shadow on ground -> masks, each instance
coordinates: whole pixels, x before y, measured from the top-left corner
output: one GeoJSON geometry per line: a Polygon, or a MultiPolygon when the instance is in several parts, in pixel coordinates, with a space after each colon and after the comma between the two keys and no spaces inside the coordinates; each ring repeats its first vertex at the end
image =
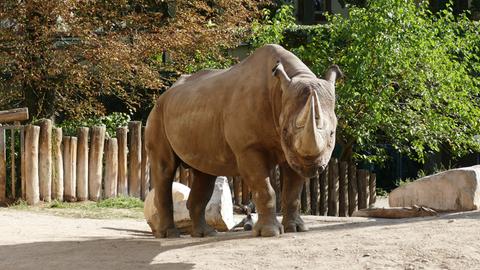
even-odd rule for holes
{"type": "Polygon", "coordinates": [[[164,252],[175,249],[179,249],[216,242],[250,237],[249,233],[240,232],[224,234],[218,237],[204,238],[193,238],[187,237],[179,239],[154,239],[149,232],[116,228],[104,228],[107,229],[127,231],[136,238],[126,239],[100,239],[73,241],[62,241],[40,242],[10,245],[0,245],[0,264],[2,270],[41,269],[93,269],[138,270],[145,269],[186,270],[193,269],[195,265],[191,263],[165,263],[154,261],[155,257],[164,252]]]}

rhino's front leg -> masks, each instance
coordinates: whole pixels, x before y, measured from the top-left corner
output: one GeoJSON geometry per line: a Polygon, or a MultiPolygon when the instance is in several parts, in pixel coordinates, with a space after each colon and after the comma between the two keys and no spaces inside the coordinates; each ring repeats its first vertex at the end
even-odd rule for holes
{"type": "Polygon", "coordinates": [[[283,216],[282,223],[284,227],[286,232],[299,232],[308,231],[308,227],[304,223],[299,213],[300,203],[300,196],[305,179],[301,176],[291,169],[289,165],[285,163],[280,165],[281,173],[283,178],[282,199],[282,210],[283,216]]]}
{"type": "Polygon", "coordinates": [[[252,199],[255,204],[258,215],[258,220],[253,229],[253,236],[263,236],[267,237],[272,236],[277,236],[283,233],[283,226],[278,221],[276,217],[275,200],[275,193],[269,181],[269,173],[268,164],[260,153],[252,152],[238,160],[239,169],[242,177],[252,191],[252,199]]]}

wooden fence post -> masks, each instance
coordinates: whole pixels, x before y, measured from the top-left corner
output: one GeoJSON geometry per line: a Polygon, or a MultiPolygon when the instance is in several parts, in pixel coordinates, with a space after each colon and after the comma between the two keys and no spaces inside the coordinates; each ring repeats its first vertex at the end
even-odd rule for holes
{"type": "Polygon", "coordinates": [[[40,192],[40,199],[47,202],[51,202],[52,178],[52,121],[48,119],[45,119],[39,122],[40,130],[40,135],[39,142],[40,146],[39,159],[39,170],[40,192]]]}
{"type": "Polygon", "coordinates": [[[118,148],[118,178],[117,185],[118,190],[117,194],[125,196],[128,195],[128,170],[127,172],[128,164],[128,152],[127,135],[128,131],[127,127],[119,127],[116,131],[117,140],[118,148]]]}
{"type": "Polygon", "coordinates": [[[309,186],[310,182],[308,181],[304,181],[302,190],[301,195],[301,209],[302,213],[306,213],[310,212],[310,184],[309,186]]]}
{"type": "Polygon", "coordinates": [[[270,171],[270,175],[269,177],[270,183],[275,192],[275,204],[276,208],[275,208],[277,213],[281,212],[281,197],[280,182],[278,173],[279,171],[278,166],[276,166],[270,171]]]}
{"type": "Polygon", "coordinates": [[[369,206],[373,205],[376,201],[376,174],[372,172],[370,173],[369,182],[369,206]]]}
{"type": "Polygon", "coordinates": [[[27,125],[25,128],[25,161],[26,183],[26,200],[28,205],[34,205],[38,203],[40,198],[39,195],[39,175],[38,175],[39,139],[40,127],[31,125],[27,125]]]}
{"type": "Polygon", "coordinates": [[[311,203],[310,210],[311,215],[318,215],[318,195],[319,181],[319,177],[318,175],[309,179],[310,183],[310,199],[311,203]]]}
{"type": "Polygon", "coordinates": [[[26,180],[25,161],[25,128],[23,127],[20,131],[20,138],[21,166],[21,196],[22,200],[26,200],[26,180]]]}
{"type": "Polygon", "coordinates": [[[52,199],[62,201],[64,192],[64,178],[63,162],[62,147],[62,143],[63,133],[61,128],[53,128],[53,143],[52,154],[53,158],[52,160],[53,164],[52,177],[52,199]]]}
{"type": "Polygon", "coordinates": [[[129,151],[129,196],[140,198],[141,188],[141,153],[142,149],[141,138],[141,121],[131,121],[129,124],[129,132],[130,136],[129,151]]]}
{"type": "Polygon", "coordinates": [[[320,174],[319,181],[319,190],[320,194],[319,203],[319,215],[323,216],[327,215],[328,208],[327,197],[328,179],[329,167],[327,166],[324,171],[320,174]]]}
{"type": "MultiPolygon", "coordinates": [[[[11,129],[10,147],[10,151],[11,179],[11,185],[12,189],[11,190],[12,194],[12,198],[16,198],[16,185],[17,179],[16,172],[15,153],[15,138],[16,132],[15,128],[11,129]]],[[[19,125],[19,123],[15,121],[15,125],[19,125]]]]}
{"type": "Polygon", "coordinates": [[[344,161],[343,161],[339,163],[339,217],[343,217],[347,216],[348,208],[347,202],[348,184],[347,171],[348,173],[348,163],[344,161]]]}
{"type": "Polygon", "coordinates": [[[0,125],[0,202],[4,202],[6,199],[6,154],[5,135],[5,131],[0,125]]]}
{"type": "Polygon", "coordinates": [[[358,170],[357,176],[358,184],[358,208],[359,210],[364,209],[368,207],[368,190],[369,172],[361,169],[362,170],[358,170]]]}
{"type": "Polygon", "coordinates": [[[242,203],[243,205],[247,205],[250,201],[250,191],[248,185],[247,185],[245,180],[241,177],[240,177],[242,184],[242,203]]]}
{"type": "Polygon", "coordinates": [[[241,194],[242,184],[241,180],[239,176],[234,176],[233,179],[233,183],[234,189],[233,187],[234,199],[234,203],[237,205],[241,205],[241,194]]]}
{"type": "Polygon", "coordinates": [[[339,174],[338,163],[337,159],[331,159],[329,165],[328,189],[328,216],[338,216],[338,206],[339,178],[339,174]]]}
{"type": "Polygon", "coordinates": [[[105,197],[108,198],[117,197],[117,185],[118,175],[117,171],[118,165],[118,146],[116,138],[110,138],[107,142],[105,158],[106,159],[105,178],[105,197]]]}
{"type": "Polygon", "coordinates": [[[63,137],[63,146],[64,146],[63,150],[64,172],[64,200],[68,202],[72,202],[76,200],[76,176],[77,142],[77,138],[75,137],[65,136],[67,137],[63,137]]]}
{"type": "Polygon", "coordinates": [[[348,169],[348,212],[349,216],[351,216],[353,212],[357,210],[358,200],[357,174],[356,167],[355,163],[350,163],[348,169]]]}
{"type": "Polygon", "coordinates": [[[88,200],[88,146],[89,128],[85,127],[77,128],[77,137],[78,135],[77,144],[77,156],[76,173],[77,171],[76,180],[76,190],[77,194],[76,195],[77,201],[83,201],[88,200]]]}
{"type": "Polygon", "coordinates": [[[97,201],[101,199],[102,191],[102,180],[103,160],[104,144],[106,127],[103,125],[98,126],[91,127],[91,136],[89,156],[89,178],[88,182],[89,190],[89,196],[90,200],[97,201]]]}
{"type": "MultiPolygon", "coordinates": [[[[141,142],[142,147],[141,156],[141,199],[144,201],[150,189],[150,167],[147,152],[145,141],[145,127],[142,127],[141,142]]],[[[187,177],[189,172],[186,168],[185,171],[187,175],[186,174],[187,177]]],[[[188,187],[188,182],[187,185],[188,187]]]]}

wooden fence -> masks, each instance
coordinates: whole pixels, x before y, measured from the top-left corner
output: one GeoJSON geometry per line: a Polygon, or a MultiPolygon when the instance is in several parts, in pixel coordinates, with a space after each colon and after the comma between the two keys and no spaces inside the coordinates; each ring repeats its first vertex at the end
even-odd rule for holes
{"type": "MultiPolygon", "coordinates": [[[[5,116],[0,111],[0,122],[14,121],[14,125],[0,126],[0,203],[10,199],[22,198],[31,205],[42,201],[61,200],[69,202],[91,200],[95,201],[120,195],[126,195],[144,199],[150,188],[150,170],[144,142],[144,129],[139,121],[131,121],[127,127],[116,128],[116,138],[107,138],[105,126],[83,127],[78,128],[76,136],[63,136],[61,128],[53,127],[51,120],[41,120],[35,125],[21,126],[18,121],[28,119],[28,111],[14,110],[18,117],[5,116]],[[10,187],[6,189],[7,177],[7,164],[11,165],[9,171],[10,187]],[[5,132],[10,130],[10,141],[7,143],[5,132]],[[17,177],[16,163],[20,166],[20,177],[17,177]],[[9,161],[7,162],[6,150],[9,146],[9,161]],[[15,147],[15,140],[20,141],[20,146],[15,147]]],[[[358,209],[366,208],[375,202],[376,176],[365,170],[357,170],[355,164],[349,164],[332,159],[324,172],[306,181],[301,194],[301,212],[316,215],[346,216],[358,209]]],[[[246,205],[251,202],[251,194],[248,187],[240,177],[229,177],[232,190],[232,199],[235,204],[246,205]]],[[[270,181],[276,193],[277,212],[281,211],[282,172],[277,168],[271,172],[270,181]]],[[[191,186],[193,179],[190,170],[179,167],[175,178],[182,183],[191,186]]]]}
{"type": "MultiPolygon", "coordinates": [[[[362,169],[358,169],[355,163],[340,162],[333,158],[329,163],[327,169],[316,177],[307,180],[304,184],[300,199],[302,213],[307,214],[315,215],[342,216],[340,217],[350,216],[355,210],[367,208],[376,202],[376,174],[362,169]]],[[[249,205],[252,197],[250,190],[241,177],[236,176],[234,177],[228,177],[232,193],[232,199],[234,204],[241,205],[249,205]]],[[[281,212],[281,195],[283,179],[281,172],[278,167],[270,174],[270,182],[276,194],[276,205],[277,212],[281,212]]],[[[183,184],[190,186],[193,180],[192,175],[189,169],[178,168],[176,179],[183,184]]]]}
{"type": "Polygon", "coordinates": [[[22,198],[31,206],[41,201],[61,200],[69,202],[91,200],[95,201],[120,195],[126,195],[144,199],[150,188],[150,182],[148,161],[143,141],[141,121],[131,121],[128,127],[119,127],[116,131],[116,138],[107,138],[105,126],[83,127],[78,128],[76,136],[63,136],[61,128],[53,127],[51,120],[40,120],[37,125],[29,125],[23,126],[19,124],[0,126],[0,202],[22,198]],[[7,141],[5,135],[6,130],[11,130],[9,153],[12,161],[7,162],[7,141]],[[6,188],[7,178],[7,163],[10,167],[9,183],[12,187],[6,188]],[[18,163],[20,167],[20,180],[16,175],[18,163]],[[20,147],[15,147],[15,142],[18,138],[20,142],[20,147]],[[21,194],[15,194],[19,188],[21,194]],[[22,187],[17,188],[19,181],[22,187]]]}

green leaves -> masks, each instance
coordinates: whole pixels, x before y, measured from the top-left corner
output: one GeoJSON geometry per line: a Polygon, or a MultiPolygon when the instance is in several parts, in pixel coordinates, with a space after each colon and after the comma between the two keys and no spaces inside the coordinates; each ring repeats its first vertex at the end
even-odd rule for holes
{"type": "MultiPolygon", "coordinates": [[[[346,80],[337,86],[337,115],[339,120],[337,141],[346,149],[352,144],[358,159],[381,162],[383,154],[382,145],[387,144],[419,161],[425,161],[428,152],[438,152],[440,148],[448,150],[454,155],[460,155],[480,149],[480,143],[472,138],[480,132],[480,83],[479,79],[480,69],[480,28],[478,22],[469,21],[465,16],[454,17],[450,8],[435,15],[428,11],[426,1],[418,6],[414,1],[392,0],[378,0],[369,2],[366,8],[350,7],[348,18],[333,16],[328,17],[328,24],[316,27],[311,42],[289,49],[295,52],[316,74],[322,74],[330,64],[338,64],[347,76],[346,80]]],[[[256,41],[271,40],[282,42],[283,38],[277,35],[279,29],[254,32],[268,37],[255,37],[256,41]]]]}

